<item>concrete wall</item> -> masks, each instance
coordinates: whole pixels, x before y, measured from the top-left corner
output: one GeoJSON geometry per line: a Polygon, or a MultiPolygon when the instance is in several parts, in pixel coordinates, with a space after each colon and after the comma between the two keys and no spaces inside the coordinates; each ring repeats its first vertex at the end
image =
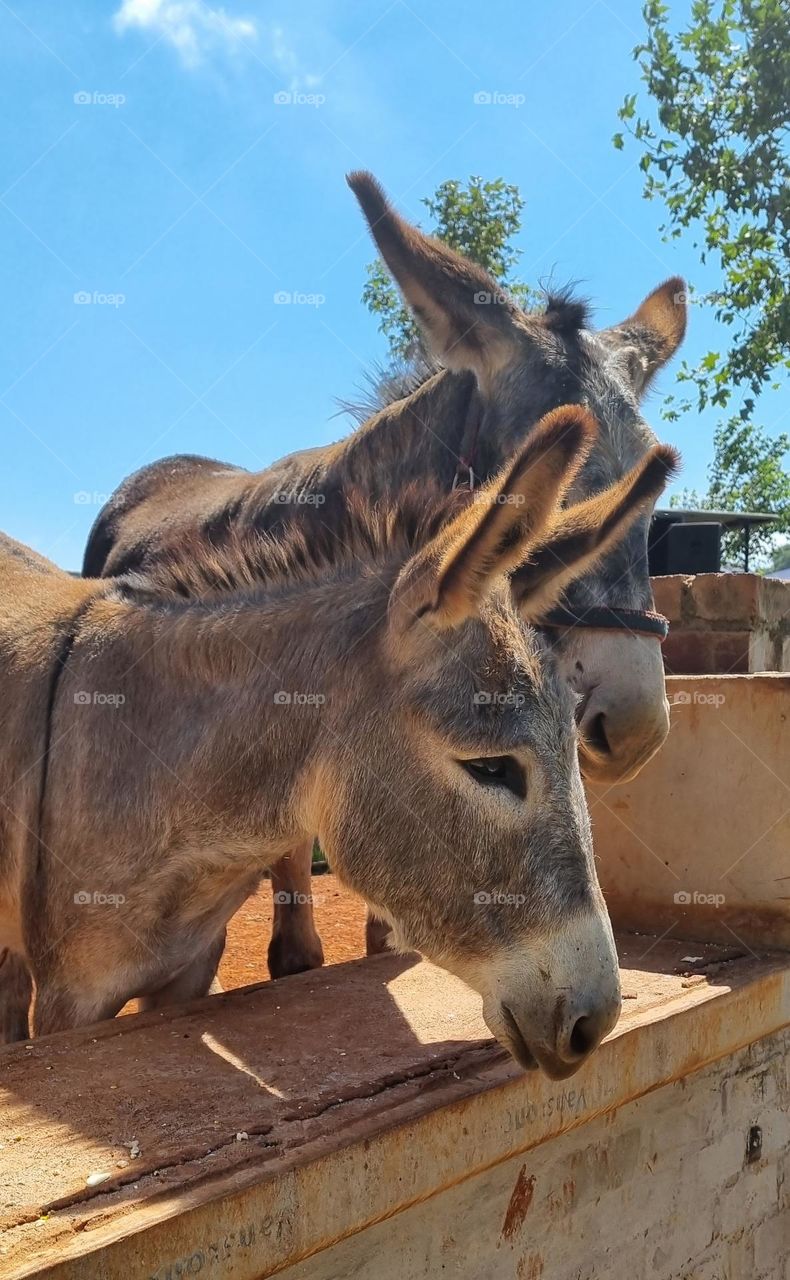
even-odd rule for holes
{"type": "Polygon", "coordinates": [[[616,787],[589,787],[588,792],[599,873],[613,918],[620,927],[669,936],[717,941],[749,950],[775,946],[790,948],[790,675],[767,674],[735,677],[669,677],[666,683],[671,709],[671,730],[666,744],[633,781],[616,787]]]}
{"type": "Polygon", "coordinates": [[[700,964],[689,964],[687,943],[624,936],[618,940],[625,1002],[619,1025],[573,1079],[557,1082],[522,1072],[486,1039],[477,997],[451,976],[407,958],[380,957],[196,1002],[173,1012],[135,1015],[5,1050],[0,1086],[7,1123],[0,1150],[0,1275],[12,1280],[185,1280],[261,1280],[265,1276],[423,1280],[455,1275],[467,1280],[643,1280],[711,1280],[729,1249],[741,1260],[753,1245],[762,1269],[720,1270],[718,1280],[786,1280],[778,1190],[786,1185],[788,1134],[784,1035],[790,1027],[790,969],[785,958],[730,957],[725,949],[696,944],[700,964]],[[749,1130],[762,1129],[762,1148],[745,1162],[749,1130]],[[712,1271],[687,1269],[691,1258],[711,1260],[712,1271]],[[109,1180],[87,1186],[90,1171],[108,1172],[109,1180]],[[132,1136],[141,1152],[130,1159],[132,1136]]]}
{"type": "Polygon", "coordinates": [[[688,1078],[676,1082],[509,1161],[280,1273],[283,1280],[481,1280],[747,1280],[790,1280],[790,1035],[786,1032],[768,1038],[688,1078]]]}
{"type": "Polygon", "coordinates": [[[675,575],[653,578],[652,582],[657,609],[668,617],[671,625],[670,633],[664,645],[664,658],[668,674],[741,674],[768,671],[790,671],[790,583],[753,574],[702,574],[694,576],[675,575]]]}

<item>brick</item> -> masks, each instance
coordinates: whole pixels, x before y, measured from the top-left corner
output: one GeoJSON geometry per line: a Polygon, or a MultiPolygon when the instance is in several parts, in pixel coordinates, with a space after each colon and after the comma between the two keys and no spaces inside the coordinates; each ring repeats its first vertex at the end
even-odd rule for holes
{"type": "Polygon", "coordinates": [[[768,579],[756,574],[701,574],[692,576],[672,575],[652,579],[656,608],[669,618],[672,630],[663,650],[667,672],[679,674],[744,674],[763,671],[790,670],[790,582],[768,579]]]}
{"type": "MultiPolygon", "coordinates": [[[[685,1214],[685,1222],[681,1217],[681,1209],[677,1208],[672,1216],[679,1225],[682,1220],[682,1230],[663,1231],[650,1259],[651,1266],[649,1275],[672,1277],[683,1274],[684,1266],[688,1260],[707,1253],[714,1240],[712,1216],[708,1211],[694,1215],[685,1214]]],[[[710,1187],[705,1189],[707,1194],[715,1194],[715,1183],[710,1187]]]]}
{"type": "Polygon", "coordinates": [[[700,1185],[713,1185],[717,1179],[722,1183],[730,1179],[736,1179],[743,1167],[744,1159],[745,1139],[740,1129],[733,1129],[721,1137],[719,1132],[721,1121],[717,1114],[709,1119],[715,1139],[700,1151],[697,1160],[697,1167],[700,1185]]]}
{"type": "Polygon", "coordinates": [[[679,575],[670,575],[651,578],[656,610],[665,615],[673,625],[679,625],[683,617],[683,601],[685,588],[694,581],[694,577],[679,575]]]}
{"type": "Polygon", "coordinates": [[[679,630],[671,633],[663,645],[664,664],[668,674],[692,675],[701,674],[749,674],[749,660],[750,633],[746,631],[697,631],[679,630]]]}
{"type": "Polygon", "coordinates": [[[790,629],[790,583],[756,574],[724,573],[658,578],[652,579],[655,595],[656,587],[673,611],[669,617],[687,620],[691,626],[700,623],[752,625],[757,622],[772,628],[785,622],[790,629]]]}
{"type": "Polygon", "coordinates": [[[760,581],[759,612],[761,618],[765,624],[773,629],[779,627],[786,632],[790,632],[790,581],[781,580],[762,577],[760,581]]]}
{"type": "Polygon", "coordinates": [[[766,672],[779,669],[781,647],[780,642],[763,629],[758,629],[753,632],[750,638],[749,651],[749,672],[766,672]]]}
{"type": "Polygon", "coordinates": [[[690,589],[694,615],[700,620],[717,623],[731,623],[747,629],[759,618],[762,578],[755,574],[743,574],[723,573],[719,574],[699,574],[693,578],[690,589]]]}
{"type": "Polygon", "coordinates": [[[772,1278],[781,1273],[780,1268],[790,1256],[790,1207],[763,1222],[756,1228],[754,1238],[755,1260],[755,1270],[758,1277],[772,1278]]]}
{"type": "Polygon", "coordinates": [[[773,1163],[758,1167],[746,1167],[735,1184],[721,1194],[718,1207],[720,1228],[722,1236],[735,1235],[742,1228],[758,1224],[776,1213],[778,1205],[777,1179],[777,1166],[773,1163]]]}
{"type": "Polygon", "coordinates": [[[702,1258],[694,1259],[693,1265],[670,1280],[748,1280],[755,1280],[753,1240],[751,1232],[742,1231],[735,1240],[717,1240],[711,1250],[702,1258]]]}

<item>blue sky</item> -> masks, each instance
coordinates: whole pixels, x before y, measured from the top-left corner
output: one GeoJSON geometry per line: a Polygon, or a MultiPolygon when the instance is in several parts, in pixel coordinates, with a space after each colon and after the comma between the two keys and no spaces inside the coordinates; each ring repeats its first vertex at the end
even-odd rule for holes
{"type": "MultiPolygon", "coordinates": [[[[0,527],[68,567],[77,567],[97,506],[130,471],[169,452],[198,452],[256,468],[295,448],[328,441],[347,432],[334,400],[350,394],[385,346],[359,299],[372,249],[343,173],[358,166],[373,169],[405,214],[420,219],[420,198],[447,177],[500,176],[519,185],[526,200],[520,271],[525,279],[575,280],[593,301],[599,325],[623,319],[658,282],[672,274],[686,274],[700,293],[716,285],[701,269],[691,243],[660,243],[661,206],[643,201],[638,148],[612,149],[617,106],[640,85],[631,52],[643,32],[635,0],[569,0],[563,5],[490,0],[485,7],[413,0],[303,0],[299,5],[233,0],[214,10],[200,0],[0,0],[0,210],[2,306],[0,353],[0,427],[4,440],[0,492],[0,527]],[[280,292],[312,296],[313,301],[283,306],[274,297],[280,292]],[[478,94],[502,95],[508,102],[480,104],[478,94]]],[[[703,483],[714,419],[692,417],[668,431],[658,421],[659,401],[674,379],[665,371],[646,413],[684,451],[682,485],[703,483]]],[[[689,358],[720,344],[710,307],[692,308],[689,358]]],[[[760,419],[771,432],[787,427],[787,397],[765,398],[760,419]]]]}

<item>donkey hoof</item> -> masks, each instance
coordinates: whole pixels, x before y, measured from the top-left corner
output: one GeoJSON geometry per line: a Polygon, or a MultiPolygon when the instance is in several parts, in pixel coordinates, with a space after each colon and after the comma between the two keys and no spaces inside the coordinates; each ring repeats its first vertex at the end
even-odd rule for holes
{"type": "Polygon", "coordinates": [[[269,972],[272,980],[323,967],[324,957],[320,939],[300,947],[276,937],[271,940],[268,950],[267,960],[269,972]]]}

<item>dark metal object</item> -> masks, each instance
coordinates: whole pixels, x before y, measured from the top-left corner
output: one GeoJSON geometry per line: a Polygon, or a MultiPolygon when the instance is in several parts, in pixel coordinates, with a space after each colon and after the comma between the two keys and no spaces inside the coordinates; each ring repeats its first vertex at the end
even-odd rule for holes
{"type": "Polygon", "coordinates": [[[760,1160],[762,1156],[762,1142],[763,1136],[760,1126],[755,1125],[750,1127],[747,1137],[746,1152],[746,1164],[754,1163],[760,1160]]]}
{"type": "Polygon", "coordinates": [[[750,533],[751,527],[771,524],[777,518],[769,513],[749,512],[735,512],[670,508],[656,510],[651,525],[648,543],[649,572],[653,576],[680,573],[720,572],[721,566],[721,536],[724,530],[744,530],[744,571],[749,572],[750,533]],[[706,526],[710,532],[701,532],[706,526]]]}
{"type": "Polygon", "coordinates": [[[648,543],[648,563],[651,576],[678,574],[718,573],[721,568],[721,555],[722,525],[716,522],[697,522],[686,524],[654,519],[650,531],[648,543]]]}
{"type": "Polygon", "coordinates": [[[540,626],[554,628],[568,628],[577,627],[606,630],[623,630],[657,638],[660,642],[665,639],[669,630],[669,622],[664,616],[654,611],[607,607],[598,606],[578,611],[566,608],[558,608],[551,610],[541,622],[540,626]]]}

